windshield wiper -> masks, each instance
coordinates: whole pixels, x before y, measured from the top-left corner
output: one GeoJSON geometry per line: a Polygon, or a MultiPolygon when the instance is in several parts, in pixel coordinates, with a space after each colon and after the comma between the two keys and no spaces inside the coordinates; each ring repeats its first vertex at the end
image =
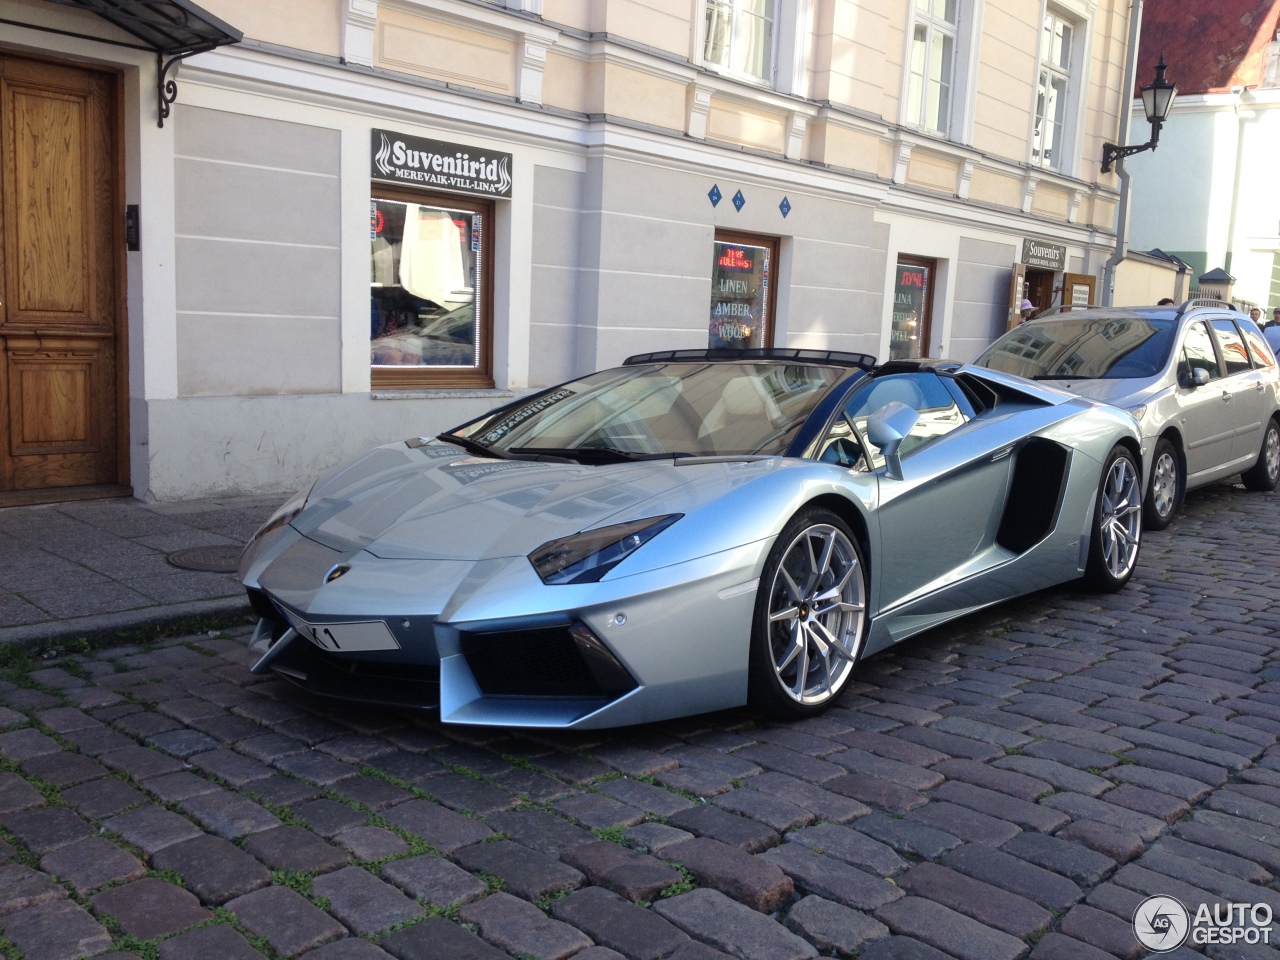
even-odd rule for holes
{"type": "Polygon", "coordinates": [[[589,445],[571,448],[555,448],[523,447],[515,448],[519,453],[561,457],[583,462],[588,460],[594,463],[617,463],[681,458],[695,456],[686,452],[673,452],[647,453],[627,451],[611,447],[596,445],[589,445]]]}
{"type": "Polygon", "coordinates": [[[554,450],[537,450],[529,448],[519,448],[519,452],[502,451],[457,434],[440,434],[437,439],[459,446],[471,453],[481,456],[507,460],[515,460],[541,462],[575,462],[571,457],[554,450]]]}
{"type": "Polygon", "coordinates": [[[1067,374],[1061,375],[1046,374],[1034,376],[1032,379],[1036,381],[1062,381],[1071,380],[1092,379],[1092,378],[1076,374],[1067,374]]]}

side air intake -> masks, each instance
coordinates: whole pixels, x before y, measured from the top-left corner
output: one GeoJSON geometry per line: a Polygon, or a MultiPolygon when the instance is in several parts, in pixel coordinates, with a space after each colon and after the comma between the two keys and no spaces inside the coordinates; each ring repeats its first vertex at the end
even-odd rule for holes
{"type": "Polygon", "coordinates": [[[1041,438],[1032,438],[1016,451],[1011,488],[996,538],[998,545],[1017,553],[1023,553],[1046,537],[1053,528],[1059,513],[1071,455],[1069,449],[1055,442],[1041,438]]]}

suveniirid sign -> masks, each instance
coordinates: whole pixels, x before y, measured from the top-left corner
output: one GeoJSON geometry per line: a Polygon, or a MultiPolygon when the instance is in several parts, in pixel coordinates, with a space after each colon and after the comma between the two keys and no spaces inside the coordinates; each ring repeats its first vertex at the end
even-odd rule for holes
{"type": "Polygon", "coordinates": [[[372,133],[371,154],[372,179],[494,197],[510,198],[512,192],[511,157],[508,153],[374,129],[372,133]]]}
{"type": "Polygon", "coordinates": [[[1023,239],[1021,262],[1029,266],[1056,271],[1064,271],[1066,262],[1066,250],[1065,246],[1030,238],[1023,239]]]}

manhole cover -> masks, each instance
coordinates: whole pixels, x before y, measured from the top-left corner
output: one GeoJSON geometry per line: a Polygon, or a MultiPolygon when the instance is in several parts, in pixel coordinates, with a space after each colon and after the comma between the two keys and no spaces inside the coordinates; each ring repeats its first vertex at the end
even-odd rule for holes
{"type": "Polygon", "coordinates": [[[237,571],[239,558],[243,548],[237,545],[223,545],[188,548],[176,551],[168,555],[167,560],[170,564],[183,569],[204,572],[233,573],[237,571]]]}

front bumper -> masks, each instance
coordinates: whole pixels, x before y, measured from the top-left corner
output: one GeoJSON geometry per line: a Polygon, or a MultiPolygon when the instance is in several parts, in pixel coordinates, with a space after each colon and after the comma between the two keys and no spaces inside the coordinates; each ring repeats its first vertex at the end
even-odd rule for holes
{"type": "Polygon", "coordinates": [[[442,722],[581,729],[639,723],[740,705],[746,702],[748,653],[755,592],[765,544],[753,544],[642,574],[589,584],[546,586],[523,557],[474,562],[382,559],[360,552],[346,556],[289,531],[241,573],[261,620],[247,650],[250,670],[275,673],[318,695],[398,707],[439,709],[442,722]],[[384,623],[392,645],[385,649],[348,651],[321,645],[324,625],[384,623]],[[344,575],[325,583],[326,574],[343,565],[344,575]]]}

